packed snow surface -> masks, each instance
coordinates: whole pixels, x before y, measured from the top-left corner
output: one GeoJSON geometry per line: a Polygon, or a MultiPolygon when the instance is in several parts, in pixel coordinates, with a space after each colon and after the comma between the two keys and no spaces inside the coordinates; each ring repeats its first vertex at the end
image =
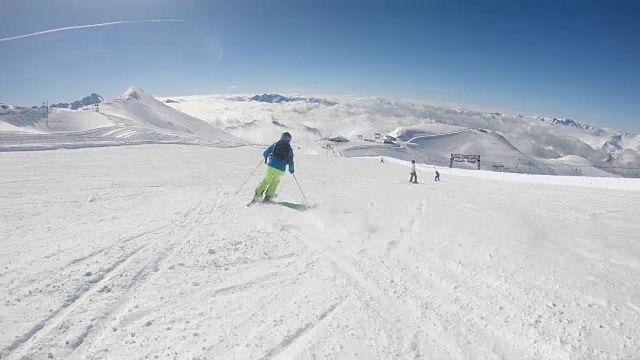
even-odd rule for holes
{"type": "Polygon", "coordinates": [[[261,160],[263,148],[152,145],[38,152],[0,152],[0,293],[0,349],[3,359],[141,359],[145,358],[214,359],[346,359],[638,359],[640,355],[640,184],[637,179],[539,176],[439,168],[443,181],[433,182],[433,167],[418,166],[419,185],[408,184],[409,163],[397,160],[380,163],[379,158],[332,157],[294,140],[296,176],[312,207],[308,209],[293,177],[287,173],[280,184],[278,203],[245,206],[265,169],[262,164],[237,196],[242,183],[261,160]]]}

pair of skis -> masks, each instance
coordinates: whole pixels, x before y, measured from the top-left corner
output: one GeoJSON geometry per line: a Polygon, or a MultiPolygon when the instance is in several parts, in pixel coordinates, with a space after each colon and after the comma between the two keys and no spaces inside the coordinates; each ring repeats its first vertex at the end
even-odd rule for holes
{"type": "Polygon", "coordinates": [[[268,200],[256,199],[249,202],[245,207],[249,207],[255,204],[261,203],[266,204],[270,204],[282,206],[291,209],[299,211],[304,211],[309,209],[313,207],[306,204],[301,204],[284,201],[273,201],[272,199],[268,200]]]}
{"type": "Polygon", "coordinates": [[[253,198],[246,206],[248,207],[258,203],[267,203],[267,204],[271,203],[275,203],[273,200],[273,198],[269,199],[253,198]]]}

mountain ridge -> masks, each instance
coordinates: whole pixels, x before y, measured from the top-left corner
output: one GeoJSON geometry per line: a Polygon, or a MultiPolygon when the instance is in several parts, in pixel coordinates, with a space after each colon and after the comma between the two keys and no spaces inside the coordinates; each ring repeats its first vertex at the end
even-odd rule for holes
{"type": "Polygon", "coordinates": [[[80,100],[74,101],[70,103],[64,103],[64,102],[56,104],[52,104],[48,107],[53,108],[64,108],[73,110],[77,110],[82,108],[88,106],[99,104],[105,101],[103,97],[96,93],[89,94],[91,95],[85,97],[80,100]]]}

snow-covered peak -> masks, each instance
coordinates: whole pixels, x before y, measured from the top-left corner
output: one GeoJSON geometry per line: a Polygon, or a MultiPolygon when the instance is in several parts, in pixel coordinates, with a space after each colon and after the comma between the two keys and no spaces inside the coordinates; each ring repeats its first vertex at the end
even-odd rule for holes
{"type": "Polygon", "coordinates": [[[571,119],[556,118],[556,117],[553,118],[539,117],[540,120],[546,123],[548,123],[554,125],[561,125],[586,130],[593,130],[597,129],[594,126],[582,124],[571,119]]]}
{"type": "Polygon", "coordinates": [[[231,144],[243,144],[243,141],[202,120],[186,114],[172,108],[140,88],[132,86],[121,96],[113,101],[105,103],[100,110],[104,114],[122,119],[124,123],[130,124],[136,127],[141,126],[148,129],[157,129],[163,133],[170,132],[177,136],[191,138],[195,137],[218,143],[231,144]]]}
{"type": "Polygon", "coordinates": [[[131,86],[120,98],[124,100],[140,100],[147,95],[146,94],[143,89],[141,89],[135,86],[131,86]]]}

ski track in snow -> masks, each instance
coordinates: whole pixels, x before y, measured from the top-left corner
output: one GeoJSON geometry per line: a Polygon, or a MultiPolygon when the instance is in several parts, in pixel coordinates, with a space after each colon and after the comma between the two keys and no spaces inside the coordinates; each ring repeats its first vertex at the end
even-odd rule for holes
{"type": "MultiPolygon", "coordinates": [[[[104,292],[115,293],[120,292],[119,296],[124,297],[153,272],[159,272],[158,265],[174,247],[185,245],[178,241],[166,243],[167,238],[179,240],[183,239],[210,215],[217,206],[217,201],[210,210],[206,210],[206,216],[200,219],[196,216],[203,212],[203,199],[183,214],[183,218],[172,222],[172,226],[167,232],[158,232],[168,226],[162,226],[124,239],[118,244],[123,251],[128,242],[150,235],[150,239],[130,251],[125,250],[123,255],[88,281],[90,285],[84,284],[71,295],[59,309],[53,311],[52,315],[40,322],[32,329],[8,346],[7,350],[11,352],[22,346],[30,349],[29,342],[42,344],[55,342],[61,333],[70,333],[79,332],[75,328],[80,327],[80,335],[65,341],[73,351],[79,347],[95,324],[86,325],[68,324],[72,322],[76,322],[78,317],[85,317],[90,313],[97,317],[103,317],[113,311],[115,307],[109,300],[104,306],[105,310],[94,304],[91,309],[84,309],[87,302],[93,302],[97,295],[104,292]],[[159,242],[163,242],[164,249],[153,249],[159,242]],[[73,320],[67,322],[68,317],[73,320]]],[[[101,249],[84,257],[72,260],[67,266],[73,265],[101,254],[106,249],[101,249]]],[[[205,194],[204,198],[211,197],[205,194]]]]}
{"type": "MultiPolygon", "coordinates": [[[[408,168],[398,163],[378,164],[378,160],[297,155],[297,175],[313,206],[307,212],[296,206],[244,206],[263,172],[262,167],[250,180],[240,196],[233,195],[248,173],[244,166],[261,153],[251,148],[224,149],[166,145],[31,153],[0,154],[0,167],[15,169],[0,175],[3,186],[0,231],[6,246],[0,252],[0,282],[4,301],[0,306],[0,349],[3,358],[140,359],[144,358],[253,359],[327,358],[400,359],[476,359],[511,358],[534,359],[632,359],[640,356],[640,295],[636,285],[640,280],[640,245],[637,241],[640,192],[491,180],[443,173],[443,183],[407,184],[408,168]],[[37,171],[38,180],[22,183],[37,171]]],[[[293,205],[304,202],[293,179],[287,175],[281,183],[279,200],[293,205]]],[[[432,178],[419,168],[419,179],[432,178]]]]}

